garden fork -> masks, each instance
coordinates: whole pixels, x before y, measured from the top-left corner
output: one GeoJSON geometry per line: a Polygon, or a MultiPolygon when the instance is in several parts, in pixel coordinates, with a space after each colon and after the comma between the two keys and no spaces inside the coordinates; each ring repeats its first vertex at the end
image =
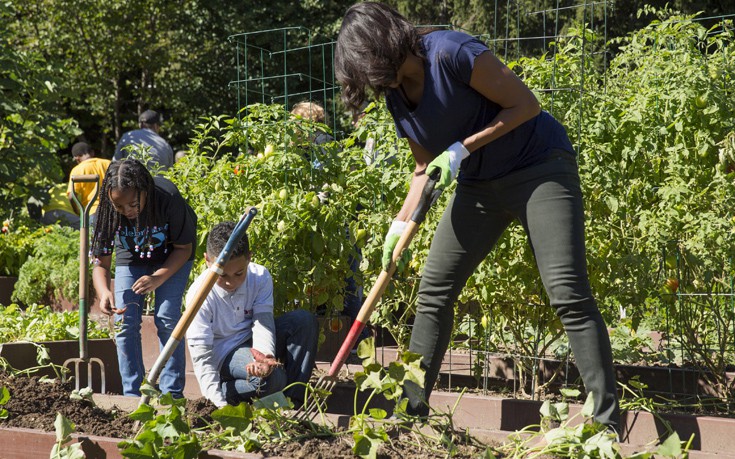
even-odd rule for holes
{"type": "Polygon", "coordinates": [[[95,174],[71,176],[72,188],[72,200],[78,207],[80,211],[80,264],[79,271],[80,275],[79,290],[79,358],[71,358],[66,360],[63,365],[71,371],[72,364],[74,368],[75,390],[80,391],[81,379],[80,366],[86,363],[87,387],[92,388],[94,365],[99,366],[101,387],[100,393],[104,394],[106,390],[106,381],[103,361],[98,358],[89,358],[87,336],[88,314],[87,295],[88,291],[89,235],[89,212],[99,193],[99,175],[95,174]],[[76,194],[74,187],[75,183],[95,183],[94,194],[86,206],[82,205],[76,194]]]}
{"type": "Polygon", "coordinates": [[[326,398],[330,395],[338,380],[337,375],[352,349],[388,285],[396,269],[396,264],[417,232],[429,209],[436,201],[441,193],[441,189],[435,189],[439,170],[434,175],[430,176],[423,189],[419,203],[398,242],[393,252],[391,263],[387,269],[382,270],[357,315],[327,374],[320,377],[306,398],[304,405],[297,413],[295,417],[301,420],[311,419],[318,413],[323,412],[326,406],[326,398]]]}
{"type": "MultiPolygon", "coordinates": [[[[230,260],[233,250],[245,234],[247,229],[257,213],[256,207],[250,207],[241,217],[216,260],[209,268],[204,279],[195,295],[187,305],[185,310],[177,325],[150,371],[147,380],[148,384],[155,385],[164,366],[185,336],[185,334],[207,296],[213,287],[219,276],[223,274],[223,267],[230,260]]],[[[144,392],[138,406],[149,403],[150,396],[144,392]]]]}

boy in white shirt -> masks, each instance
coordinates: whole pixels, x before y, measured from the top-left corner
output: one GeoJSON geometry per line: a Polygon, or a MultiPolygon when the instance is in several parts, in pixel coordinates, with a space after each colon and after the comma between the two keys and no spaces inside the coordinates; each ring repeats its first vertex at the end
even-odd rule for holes
{"type": "MultiPolygon", "coordinates": [[[[314,364],[319,332],[317,318],[306,310],[294,310],[274,319],[273,308],[273,281],[267,269],[261,265],[250,262],[251,254],[246,234],[233,251],[230,260],[223,266],[223,272],[204,301],[186,334],[187,342],[194,366],[194,370],[203,395],[219,407],[229,404],[234,405],[283,390],[288,385],[295,382],[308,383],[314,364]]],[[[208,237],[205,259],[208,267],[215,262],[235,227],[235,222],[223,222],[214,227],[208,237]]],[[[284,392],[298,408],[303,402],[305,386],[296,384],[284,392]]],[[[194,281],[187,294],[187,304],[196,293],[204,277],[204,273],[194,281]]]]}

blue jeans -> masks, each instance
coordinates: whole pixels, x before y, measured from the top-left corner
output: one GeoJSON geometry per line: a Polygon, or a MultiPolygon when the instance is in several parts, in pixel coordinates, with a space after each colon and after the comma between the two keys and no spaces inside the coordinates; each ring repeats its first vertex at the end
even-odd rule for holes
{"type": "MultiPolygon", "coordinates": [[[[115,319],[120,331],[116,335],[116,341],[119,365],[123,388],[123,394],[127,396],[140,396],[140,387],[145,376],[141,339],[141,326],[143,309],[145,305],[145,296],[134,293],[131,289],[136,280],[145,275],[150,275],[161,266],[143,266],[135,265],[123,266],[117,265],[115,269],[115,304],[118,309],[128,306],[122,314],[116,314],[115,319]]],[[[193,263],[188,261],[155,291],[155,323],[159,340],[159,350],[165,345],[181,317],[182,299],[193,263]]],[[[161,373],[158,386],[163,393],[170,393],[173,397],[182,398],[185,381],[185,347],[180,344],[169,359],[161,373]]]]}
{"type": "MultiPolygon", "coordinates": [[[[262,378],[249,375],[245,369],[246,365],[253,361],[251,350],[253,340],[249,340],[233,350],[225,359],[220,372],[221,382],[220,388],[228,403],[236,405],[244,401],[250,401],[254,397],[261,397],[280,391],[294,382],[307,383],[311,376],[314,365],[319,333],[319,326],[315,315],[305,310],[294,310],[275,319],[276,335],[276,358],[285,365],[281,368],[275,368],[269,376],[262,378]]],[[[304,402],[304,385],[294,385],[284,392],[297,407],[304,402]]]]}

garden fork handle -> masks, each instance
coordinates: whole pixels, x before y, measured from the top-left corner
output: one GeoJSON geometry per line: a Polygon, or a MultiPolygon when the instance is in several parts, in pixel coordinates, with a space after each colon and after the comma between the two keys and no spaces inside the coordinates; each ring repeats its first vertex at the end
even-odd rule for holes
{"type": "Polygon", "coordinates": [[[88,284],[89,242],[89,212],[99,193],[99,175],[95,174],[88,174],[86,175],[73,175],[70,177],[72,184],[71,197],[80,210],[80,227],[79,290],[79,347],[80,359],[87,361],[88,357],[88,345],[87,341],[88,329],[88,307],[87,302],[88,284]],[[94,194],[86,206],[82,204],[76,193],[75,188],[75,183],[95,183],[94,194]]]}
{"type": "Polygon", "coordinates": [[[333,378],[337,376],[349,353],[354,346],[360,334],[366,325],[385,291],[396,269],[396,263],[401,257],[403,251],[407,249],[411,241],[417,232],[429,209],[436,201],[441,193],[441,189],[435,189],[439,171],[430,176],[423,189],[420,201],[418,205],[394,249],[391,262],[387,270],[382,270],[359,311],[341,347],[330,368],[328,376],[333,378]]]}

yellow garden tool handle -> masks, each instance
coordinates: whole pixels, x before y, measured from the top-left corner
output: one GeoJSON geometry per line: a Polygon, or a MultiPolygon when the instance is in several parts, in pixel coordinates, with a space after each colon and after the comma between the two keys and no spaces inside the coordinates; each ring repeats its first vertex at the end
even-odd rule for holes
{"type": "Polygon", "coordinates": [[[417,232],[429,209],[436,201],[441,193],[441,189],[434,188],[440,171],[437,170],[429,179],[423,189],[420,201],[418,205],[394,249],[391,262],[387,270],[381,272],[358,313],[341,347],[330,368],[328,375],[332,377],[336,377],[365,326],[388,285],[396,269],[396,263],[407,248],[417,232]]]}
{"type": "Polygon", "coordinates": [[[71,175],[72,188],[71,197],[80,210],[80,231],[79,286],[79,345],[80,359],[87,361],[88,356],[87,341],[88,328],[87,330],[88,314],[87,298],[88,288],[89,238],[89,212],[99,193],[99,175],[95,174],[89,174],[85,175],[71,175]],[[85,207],[81,202],[77,196],[75,190],[75,183],[95,183],[94,194],[85,207]]]}

